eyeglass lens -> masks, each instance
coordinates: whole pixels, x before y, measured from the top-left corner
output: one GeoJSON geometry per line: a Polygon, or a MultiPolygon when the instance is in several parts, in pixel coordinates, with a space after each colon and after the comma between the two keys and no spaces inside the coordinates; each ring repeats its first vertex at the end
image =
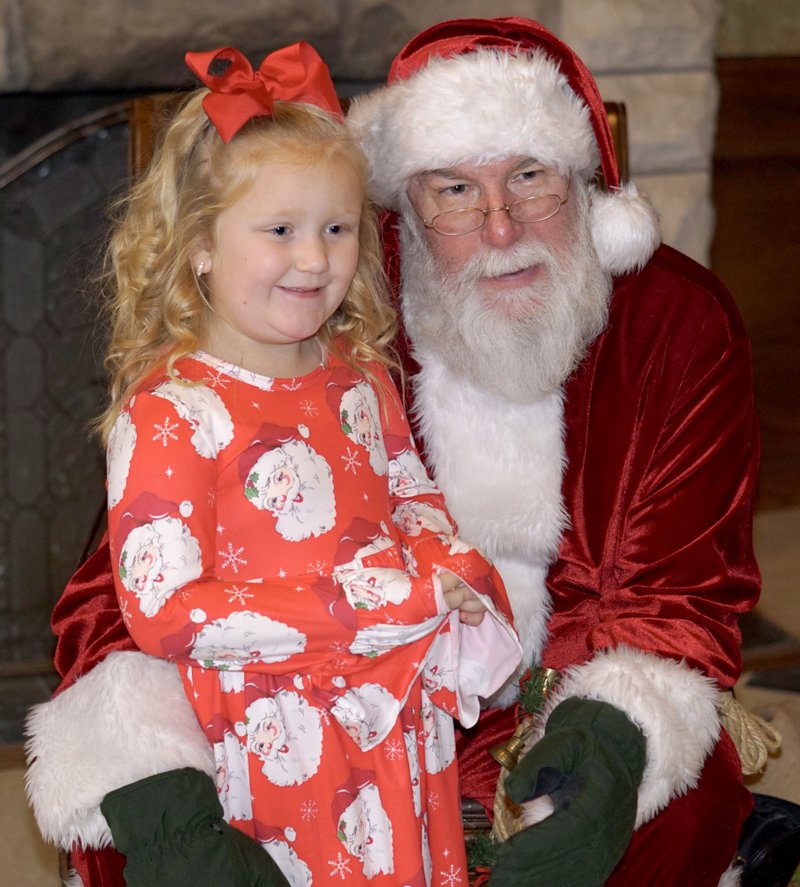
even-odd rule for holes
{"type": "Polygon", "coordinates": [[[431,221],[430,225],[440,234],[451,235],[470,233],[482,227],[490,212],[507,210],[513,220],[523,223],[542,221],[552,217],[559,209],[563,201],[557,194],[528,197],[517,201],[507,207],[485,210],[477,208],[449,211],[437,214],[431,221]]]}

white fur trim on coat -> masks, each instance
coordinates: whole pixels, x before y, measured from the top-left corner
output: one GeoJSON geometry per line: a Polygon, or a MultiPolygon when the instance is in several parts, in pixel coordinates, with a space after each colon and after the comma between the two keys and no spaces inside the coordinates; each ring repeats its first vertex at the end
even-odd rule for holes
{"type": "Polygon", "coordinates": [[[530,404],[512,403],[455,375],[435,356],[423,348],[416,352],[422,368],[415,380],[417,413],[432,473],[459,528],[459,535],[493,560],[505,584],[523,650],[523,660],[519,670],[490,702],[501,708],[515,703],[518,693],[518,679],[531,663],[540,661],[552,605],[545,581],[551,564],[556,560],[560,538],[568,522],[561,491],[565,455],[564,448],[563,392],[559,390],[530,404]]]}
{"type": "MultiPolygon", "coordinates": [[[[666,807],[672,799],[695,787],[706,758],[716,744],[721,729],[717,707],[718,689],[712,680],[681,662],[665,659],[627,646],[599,652],[588,663],[569,669],[543,711],[543,723],[559,702],[573,696],[604,701],[623,711],[643,731],[646,741],[646,764],[638,796],[636,829],[666,807]]],[[[537,739],[544,732],[541,723],[537,739]]]]}
{"type": "Polygon", "coordinates": [[[98,806],[108,792],[157,773],[188,766],[215,775],[213,752],[186,697],[176,666],[140,652],[114,652],[63,693],[31,709],[26,722],[27,794],[43,838],[65,849],[76,843],[95,849],[112,844],[111,834],[98,806]]]}

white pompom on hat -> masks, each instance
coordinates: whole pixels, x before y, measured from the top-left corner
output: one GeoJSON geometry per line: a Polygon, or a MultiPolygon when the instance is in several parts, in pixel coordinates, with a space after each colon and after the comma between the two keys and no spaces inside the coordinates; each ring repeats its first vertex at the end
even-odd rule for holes
{"type": "Polygon", "coordinates": [[[588,69],[572,50],[541,25],[527,18],[467,19],[444,22],[431,27],[409,42],[394,60],[386,86],[353,100],[347,120],[371,162],[373,195],[387,209],[398,210],[409,179],[418,172],[451,167],[463,162],[485,162],[503,156],[528,155],[562,173],[588,181],[600,166],[608,191],[602,192],[592,185],[591,230],[601,266],[611,274],[622,274],[644,265],[660,242],[660,228],[655,210],[630,182],[621,188],[611,131],[599,91],[588,69]]]}

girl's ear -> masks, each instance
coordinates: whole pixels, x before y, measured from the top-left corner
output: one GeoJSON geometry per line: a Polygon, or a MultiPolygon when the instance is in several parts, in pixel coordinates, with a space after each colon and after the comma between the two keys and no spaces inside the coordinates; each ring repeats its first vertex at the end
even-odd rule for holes
{"type": "Polygon", "coordinates": [[[213,263],[212,252],[209,245],[203,244],[198,246],[191,252],[191,260],[194,271],[198,277],[211,271],[213,263]]]}

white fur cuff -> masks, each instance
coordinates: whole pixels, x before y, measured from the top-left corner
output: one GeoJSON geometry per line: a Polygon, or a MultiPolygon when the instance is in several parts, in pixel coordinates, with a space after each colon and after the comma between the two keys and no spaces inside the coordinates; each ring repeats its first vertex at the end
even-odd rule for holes
{"type": "Polygon", "coordinates": [[[94,669],[54,699],[31,708],[26,724],[27,794],[43,838],[66,849],[76,843],[97,849],[112,843],[110,832],[98,806],[108,792],[146,777],[177,768],[192,767],[214,776],[213,753],[185,696],[176,666],[137,651],[112,653],[94,669]]]}
{"type": "Polygon", "coordinates": [[[636,829],[667,806],[670,801],[695,786],[707,756],[716,744],[720,729],[717,705],[718,689],[712,680],[681,662],[666,659],[631,648],[621,647],[599,653],[588,663],[570,669],[548,702],[543,714],[546,719],[558,703],[567,698],[576,696],[604,701],[623,711],[644,733],[646,740],[646,763],[642,783],[639,790],[636,829]]]}

